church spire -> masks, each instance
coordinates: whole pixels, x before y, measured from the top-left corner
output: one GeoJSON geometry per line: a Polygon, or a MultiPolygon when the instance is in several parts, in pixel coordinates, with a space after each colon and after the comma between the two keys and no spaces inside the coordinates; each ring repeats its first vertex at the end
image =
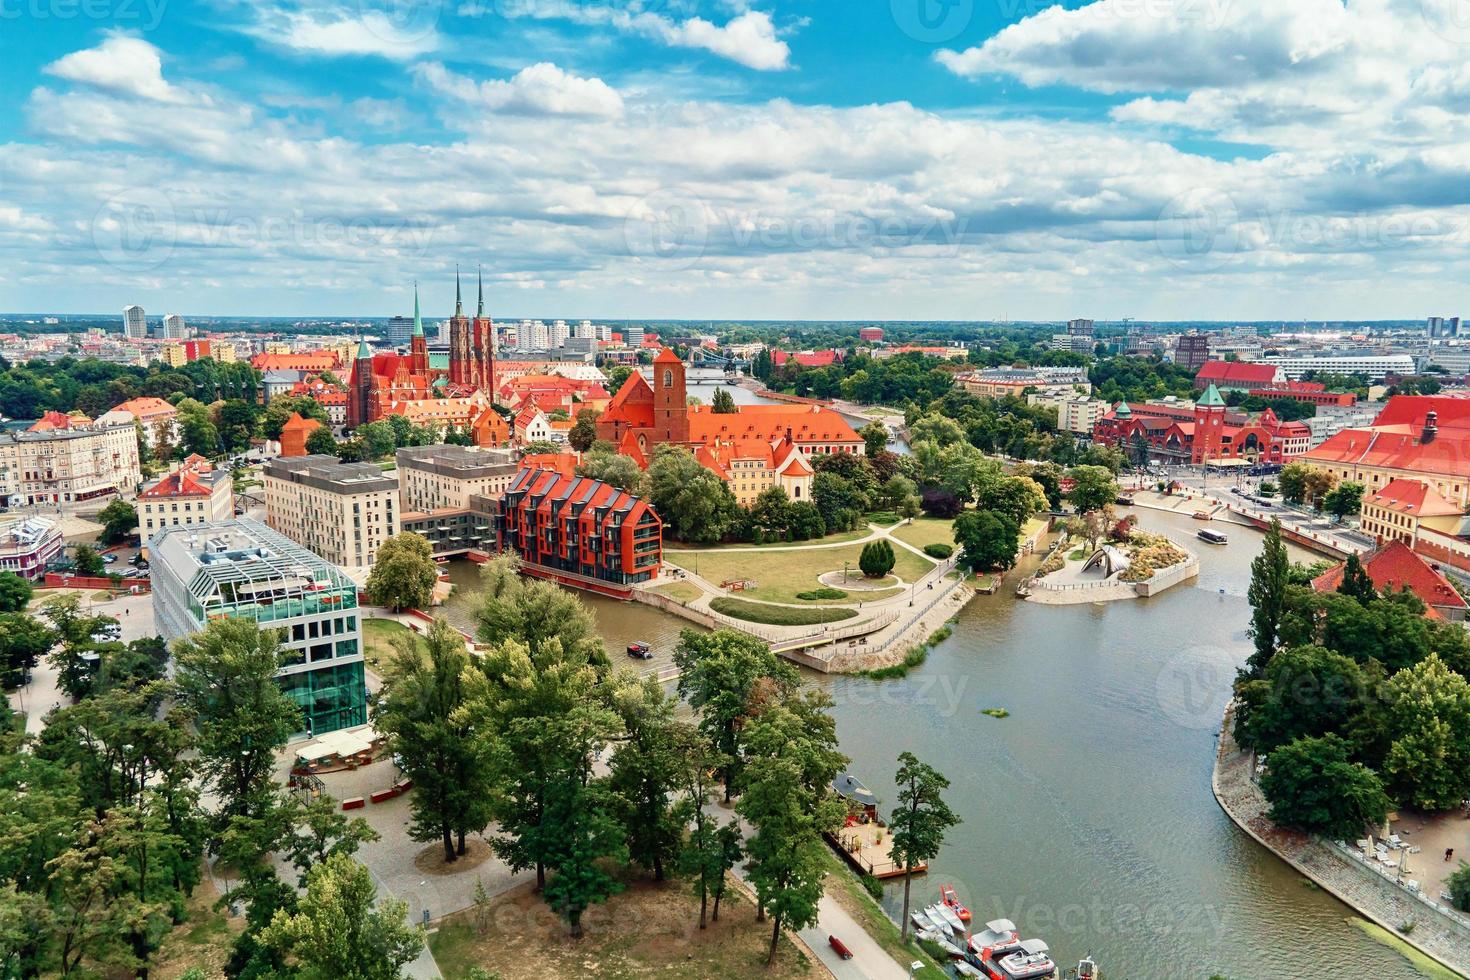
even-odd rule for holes
{"type": "Polygon", "coordinates": [[[458,265],[456,265],[456,291],[455,316],[457,318],[462,317],[462,304],[460,280],[460,273],[458,265]]]}
{"type": "Polygon", "coordinates": [[[483,319],[485,314],[483,287],[483,277],[481,268],[477,263],[478,302],[477,313],[477,319],[483,319]]]}
{"type": "Polygon", "coordinates": [[[415,280],[414,287],[414,313],[412,337],[420,337],[424,336],[420,310],[420,306],[417,285],[415,280]]]}

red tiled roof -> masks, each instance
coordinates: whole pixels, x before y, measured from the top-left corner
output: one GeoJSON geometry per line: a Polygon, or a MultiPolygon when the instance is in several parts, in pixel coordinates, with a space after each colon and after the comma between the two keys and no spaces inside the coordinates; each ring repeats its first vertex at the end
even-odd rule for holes
{"type": "Polygon", "coordinates": [[[839,353],[835,348],[821,351],[793,353],[774,349],[771,353],[773,364],[778,367],[782,366],[789,360],[793,360],[801,367],[828,367],[841,357],[839,353]]]}
{"type": "MultiPolygon", "coordinates": [[[[1377,590],[1381,592],[1397,592],[1406,587],[1429,607],[1425,613],[1433,618],[1443,618],[1433,607],[1470,608],[1464,600],[1443,575],[1401,541],[1395,540],[1361,559],[1365,570],[1377,590]]],[[[1346,563],[1342,563],[1312,580],[1312,588],[1319,592],[1335,591],[1342,582],[1346,563]]]]}
{"type": "Polygon", "coordinates": [[[1210,382],[1223,382],[1235,384],[1271,384],[1280,370],[1276,365],[1256,364],[1246,362],[1208,361],[1199,370],[1195,379],[1197,383],[1210,382]]]}
{"type": "Polygon", "coordinates": [[[1470,397],[1439,396],[1417,396],[1399,395],[1390,399],[1373,423],[1373,427],[1401,425],[1422,429],[1429,411],[1437,412],[1437,425],[1442,429],[1470,427],[1470,397]]]}
{"type": "Polygon", "coordinates": [[[201,479],[202,475],[211,471],[207,463],[201,468],[187,460],[184,465],[163,477],[154,485],[145,489],[138,495],[142,498],[161,499],[188,497],[211,496],[217,483],[212,484],[201,479]]]}
{"type": "Polygon", "coordinates": [[[663,347],[653,362],[656,364],[665,363],[682,363],[676,354],[669,347],[663,347]]]}
{"type": "Polygon", "coordinates": [[[304,353],[279,354],[263,353],[255,355],[251,358],[251,365],[262,372],[276,370],[288,370],[311,371],[334,370],[339,366],[336,354],[329,352],[308,352],[304,353]]]}
{"type": "Polygon", "coordinates": [[[633,428],[651,428],[654,423],[654,413],[652,403],[652,389],[641,373],[635,370],[629,376],[612,400],[599,421],[608,423],[613,422],[622,422],[633,428]],[[641,399],[641,394],[647,392],[647,401],[641,399]]]}
{"type": "Polygon", "coordinates": [[[768,443],[785,437],[789,430],[794,441],[799,445],[822,443],[862,443],[861,439],[839,413],[821,406],[743,405],[734,414],[718,414],[706,405],[691,406],[688,413],[690,441],[708,443],[747,439],[759,439],[768,443]]]}
{"type": "Polygon", "coordinates": [[[171,404],[163,399],[155,397],[137,397],[114,406],[113,411],[125,411],[144,421],[148,421],[158,417],[165,416],[171,417],[177,415],[177,409],[171,404]]]}
{"type": "Polygon", "coordinates": [[[1319,446],[1300,457],[1304,462],[1351,464],[1407,471],[1465,476],[1466,460],[1470,458],[1470,427],[1441,429],[1435,439],[1427,444],[1421,442],[1421,427],[1397,425],[1382,427],[1376,425],[1372,428],[1346,429],[1332,436],[1319,446]]]}
{"type": "Polygon", "coordinates": [[[1418,517],[1459,515],[1463,510],[1447,500],[1425,483],[1415,480],[1400,478],[1393,480],[1367,499],[1374,504],[1401,513],[1418,517]]]}

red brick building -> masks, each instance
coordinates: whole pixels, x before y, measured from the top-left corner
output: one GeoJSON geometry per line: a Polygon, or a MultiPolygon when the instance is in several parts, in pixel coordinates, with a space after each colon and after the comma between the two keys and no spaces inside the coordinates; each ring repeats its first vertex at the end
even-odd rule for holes
{"type": "Polygon", "coordinates": [[[1269,409],[1256,417],[1230,412],[1215,387],[1211,384],[1193,407],[1121,403],[1095,423],[1092,441],[1127,451],[1140,444],[1148,445],[1150,458],[1171,462],[1198,464],[1238,459],[1256,462],[1284,462],[1307,451],[1311,430],[1302,422],[1283,422],[1269,409]]]}
{"type": "Polygon", "coordinates": [[[1194,382],[1195,389],[1202,391],[1212,385],[1219,391],[1238,390],[1242,391],[1270,387],[1285,383],[1287,379],[1283,369],[1273,365],[1215,360],[1206,362],[1197,372],[1194,382]]]}
{"type": "MultiPolygon", "coordinates": [[[[1403,541],[1394,540],[1359,559],[1378,593],[1385,594],[1408,590],[1425,603],[1428,618],[1463,621],[1470,606],[1438,569],[1417,554],[1403,541]]],[[[1343,562],[1311,581],[1313,589],[1319,592],[1337,591],[1343,579],[1346,566],[1343,562]]]]}

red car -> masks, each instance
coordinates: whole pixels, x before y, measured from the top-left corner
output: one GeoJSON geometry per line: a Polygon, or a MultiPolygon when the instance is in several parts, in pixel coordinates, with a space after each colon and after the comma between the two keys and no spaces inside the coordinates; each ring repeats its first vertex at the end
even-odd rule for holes
{"type": "Polygon", "coordinates": [[[833,934],[829,938],[829,944],[842,960],[849,960],[853,958],[852,952],[845,946],[846,945],[833,934]]]}

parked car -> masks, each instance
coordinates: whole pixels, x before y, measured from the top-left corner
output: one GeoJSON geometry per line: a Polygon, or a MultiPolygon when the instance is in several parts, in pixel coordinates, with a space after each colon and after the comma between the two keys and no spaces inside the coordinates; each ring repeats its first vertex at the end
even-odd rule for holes
{"type": "Polygon", "coordinates": [[[113,553],[107,553],[102,556],[102,559],[105,564],[113,564],[118,560],[117,555],[113,553]]]}

